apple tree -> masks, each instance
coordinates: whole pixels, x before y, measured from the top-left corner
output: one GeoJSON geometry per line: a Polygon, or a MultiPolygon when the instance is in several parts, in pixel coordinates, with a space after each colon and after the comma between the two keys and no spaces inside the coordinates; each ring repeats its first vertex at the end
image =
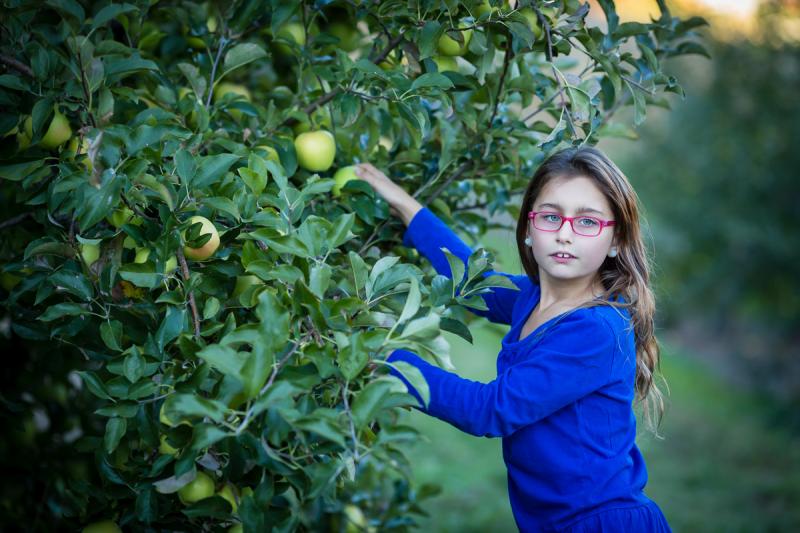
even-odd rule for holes
{"type": "MultiPolygon", "coordinates": [[[[401,381],[388,374],[386,356],[403,347],[451,368],[443,330],[471,340],[466,309],[486,309],[480,294],[509,282],[501,276],[483,276],[492,268],[493,252],[479,247],[466,263],[450,254],[453,280],[437,274],[401,241],[403,226],[365,182],[353,178],[351,164],[369,159],[459,231],[478,239],[489,227],[484,212],[516,214],[514,202],[538,162],[558,145],[594,143],[604,135],[636,136],[631,125],[612,120],[621,106],[634,106],[634,127],[643,121],[648,105],[670,106],[664,92],[682,93],[680,84],[662,68],[672,56],[705,52],[692,31],[706,21],[677,19],[660,0],[661,15],[650,22],[620,22],[611,0],[599,1],[601,25],[590,23],[590,5],[577,1],[403,2],[233,0],[229,2],[6,0],[0,19],[0,160],[3,339],[8,368],[3,386],[5,435],[1,442],[4,467],[16,479],[0,491],[4,521],[30,530],[91,527],[96,531],[131,529],[378,531],[409,529],[436,487],[415,485],[409,446],[418,436],[401,415],[415,402],[401,381]]],[[[427,386],[415,369],[401,363],[395,367],[424,392],[427,386]]]]}

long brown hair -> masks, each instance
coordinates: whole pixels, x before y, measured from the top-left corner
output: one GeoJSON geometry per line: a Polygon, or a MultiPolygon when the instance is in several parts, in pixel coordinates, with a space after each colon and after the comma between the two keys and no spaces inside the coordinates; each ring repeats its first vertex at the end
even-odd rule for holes
{"type": "Polygon", "coordinates": [[[609,201],[615,221],[616,246],[619,254],[613,258],[607,256],[597,273],[605,290],[601,298],[584,304],[578,308],[605,305],[628,309],[635,336],[637,366],[635,380],[636,403],[644,402],[644,417],[648,426],[656,436],[664,411],[663,395],[654,381],[656,368],[660,370],[660,347],[654,333],[655,298],[650,287],[650,259],[645,248],[640,230],[639,199],[624,173],[600,150],[594,147],[583,146],[566,148],[549,156],[537,169],[524,194],[516,231],[517,246],[523,267],[528,277],[539,283],[539,269],[529,246],[525,244],[529,221],[527,216],[543,187],[554,178],[586,177],[593,180],[609,201]],[[615,301],[621,295],[626,301],[615,301]],[[657,414],[658,424],[654,419],[653,414],[657,414]]]}

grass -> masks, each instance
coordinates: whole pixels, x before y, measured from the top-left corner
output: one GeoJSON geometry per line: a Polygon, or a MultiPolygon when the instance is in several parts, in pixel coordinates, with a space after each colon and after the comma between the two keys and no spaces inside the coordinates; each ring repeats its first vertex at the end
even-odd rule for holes
{"type": "MultiPolygon", "coordinates": [[[[763,400],[744,391],[733,390],[705,369],[697,358],[666,345],[662,361],[662,370],[669,384],[666,415],[659,432],[665,439],[660,441],[645,429],[640,417],[637,442],[646,460],[649,478],[645,492],[659,504],[675,532],[706,532],[800,531],[800,437],[766,422],[769,405],[763,400]]],[[[450,425],[416,411],[406,414],[409,423],[418,428],[425,437],[412,450],[415,476],[418,482],[435,482],[442,486],[444,492],[428,501],[425,507],[430,516],[421,520],[421,531],[516,531],[508,500],[506,472],[502,459],[500,439],[477,438],[461,432],[450,425]]],[[[488,382],[495,377],[495,360],[506,328],[480,320],[473,328],[474,346],[447,332],[452,358],[461,376],[488,382]]]]}

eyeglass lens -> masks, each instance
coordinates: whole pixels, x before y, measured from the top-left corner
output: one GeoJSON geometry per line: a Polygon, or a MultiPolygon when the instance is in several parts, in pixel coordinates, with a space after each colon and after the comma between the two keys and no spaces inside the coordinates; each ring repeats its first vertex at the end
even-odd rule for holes
{"type": "MultiPolygon", "coordinates": [[[[602,226],[598,220],[592,217],[577,217],[572,222],[572,227],[574,232],[580,235],[587,236],[594,236],[599,235],[602,226]]],[[[556,231],[561,228],[563,220],[562,216],[552,213],[537,213],[534,217],[533,221],[535,228],[545,231],[556,231]]]]}

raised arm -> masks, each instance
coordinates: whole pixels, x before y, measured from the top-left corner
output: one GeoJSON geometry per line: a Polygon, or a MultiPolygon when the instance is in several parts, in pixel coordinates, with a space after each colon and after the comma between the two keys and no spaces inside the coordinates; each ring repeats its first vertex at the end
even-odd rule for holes
{"type": "MultiPolygon", "coordinates": [[[[446,257],[441,248],[446,248],[466,265],[472,250],[438,217],[372,165],[365,163],[357,166],[357,175],[369,183],[390,205],[390,211],[401,219],[407,227],[403,237],[403,245],[415,248],[429,260],[438,273],[452,279],[452,273],[446,257]]],[[[490,291],[481,295],[489,310],[468,309],[475,314],[496,323],[512,324],[512,310],[521,291],[494,286],[490,291]]],[[[527,280],[527,276],[488,271],[484,277],[497,274],[507,277],[520,289],[527,280]]]]}

